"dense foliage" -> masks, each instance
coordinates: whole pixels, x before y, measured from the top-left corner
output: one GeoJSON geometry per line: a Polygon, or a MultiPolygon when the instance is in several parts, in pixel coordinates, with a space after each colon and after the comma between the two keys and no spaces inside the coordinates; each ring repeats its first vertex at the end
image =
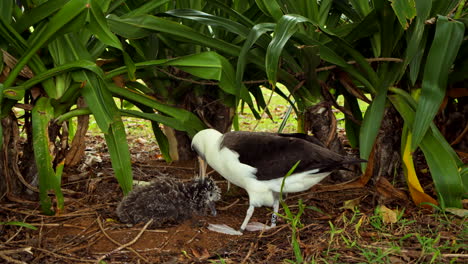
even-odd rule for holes
{"type": "MultiPolygon", "coordinates": [[[[246,0],[230,1],[216,0],[180,1],[158,0],[10,0],[0,2],[0,47],[4,58],[11,57],[19,59],[2,69],[10,68],[0,80],[0,118],[11,116],[13,106],[23,103],[31,121],[35,160],[38,167],[42,209],[47,212],[52,204],[47,192],[54,189],[59,208],[63,207],[63,197],[60,190],[61,173],[66,162],[51,149],[51,145],[67,150],[51,137],[50,127],[63,132],[73,124],[72,117],[93,114],[106,139],[116,177],[125,193],[131,189],[132,178],[130,157],[121,116],[132,116],[151,120],[156,138],[166,159],[170,161],[168,141],[158,124],[165,125],[192,135],[206,126],[200,117],[180,106],[184,98],[208,95],[218,99],[234,110],[241,103],[248,104],[256,116],[267,106],[258,84],[263,84],[290,101],[298,117],[298,131],[304,131],[304,111],[323,100],[323,91],[344,96],[347,134],[353,147],[359,147],[361,158],[369,158],[382,122],[385,109],[393,105],[404,120],[401,149],[403,164],[413,199],[418,203],[432,200],[425,195],[417,179],[411,154],[418,149],[422,150],[430,169],[442,208],[461,207],[462,195],[468,191],[467,168],[433,122],[450,88],[467,88],[468,71],[467,10],[464,0],[379,0],[261,1],[246,0]],[[139,110],[118,109],[114,97],[133,103],[139,110]],[[275,87],[279,81],[291,92],[291,99],[275,87]],[[357,101],[367,102],[370,106],[362,114],[357,101]],[[76,104],[83,97],[86,104],[76,104]]],[[[466,92],[449,100],[466,100],[466,92]]],[[[234,128],[238,122],[234,114],[234,128]]]]}

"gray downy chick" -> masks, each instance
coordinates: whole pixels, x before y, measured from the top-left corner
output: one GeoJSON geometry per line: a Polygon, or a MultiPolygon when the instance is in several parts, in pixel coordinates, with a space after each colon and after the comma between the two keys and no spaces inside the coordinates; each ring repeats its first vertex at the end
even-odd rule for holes
{"type": "Polygon", "coordinates": [[[181,182],[177,180],[169,178],[160,178],[153,181],[147,186],[138,186],[126,196],[123,199],[118,206],[116,212],[121,222],[134,224],[147,222],[153,218],[153,222],[150,227],[163,227],[175,225],[191,218],[193,214],[200,215],[206,215],[207,209],[211,210],[211,215],[216,216],[215,202],[221,198],[219,189],[211,178],[196,178],[189,182],[181,182]]]}

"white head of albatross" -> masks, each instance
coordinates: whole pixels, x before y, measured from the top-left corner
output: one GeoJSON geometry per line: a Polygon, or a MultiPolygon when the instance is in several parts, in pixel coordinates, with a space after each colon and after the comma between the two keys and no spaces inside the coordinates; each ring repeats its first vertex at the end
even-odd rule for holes
{"type": "Polygon", "coordinates": [[[246,190],[249,196],[249,207],[239,231],[229,230],[227,226],[212,226],[217,231],[229,234],[241,234],[246,228],[251,231],[260,229],[258,224],[248,224],[255,207],[272,206],[274,212],[272,216],[271,227],[276,226],[276,214],[279,208],[279,195],[283,178],[296,162],[300,161],[293,174],[286,178],[282,193],[300,192],[309,189],[335,170],[344,169],[342,165],[365,162],[365,160],[346,157],[333,152],[319,145],[309,136],[302,134],[281,134],[258,132],[234,131],[223,134],[213,129],[206,129],[197,133],[192,140],[192,147],[200,157],[202,176],[206,168],[205,161],[215,170],[228,181],[246,190]]]}

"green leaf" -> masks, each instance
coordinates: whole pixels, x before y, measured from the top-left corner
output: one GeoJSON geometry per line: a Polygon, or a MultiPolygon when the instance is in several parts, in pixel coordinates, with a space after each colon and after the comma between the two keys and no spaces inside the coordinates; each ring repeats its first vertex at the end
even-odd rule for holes
{"type": "Polygon", "coordinates": [[[411,23],[412,19],[416,16],[416,5],[415,0],[390,0],[393,9],[403,29],[408,29],[409,25],[407,21],[408,19],[411,23]]]}
{"type": "Polygon", "coordinates": [[[163,124],[180,131],[194,132],[198,132],[193,128],[189,127],[180,120],[177,118],[172,117],[154,113],[146,113],[138,111],[121,109],[120,112],[121,112],[123,116],[128,116],[133,117],[140,118],[157,122],[163,124]]]}
{"type": "Polygon", "coordinates": [[[155,100],[156,99],[147,95],[141,94],[129,89],[121,88],[112,84],[108,84],[107,88],[113,93],[117,95],[130,101],[137,102],[139,103],[157,110],[162,113],[169,115],[175,118],[184,124],[184,128],[187,129],[187,127],[193,128],[195,133],[200,130],[204,129],[205,127],[204,123],[200,121],[197,116],[190,112],[183,109],[178,108],[163,104],[155,100]]]}
{"type": "MultiPolygon", "coordinates": [[[[243,77],[245,69],[248,59],[248,52],[257,41],[262,35],[269,31],[273,31],[276,24],[270,23],[261,23],[254,26],[250,31],[243,45],[238,58],[236,72],[235,82],[237,87],[236,96],[236,105],[238,104],[238,100],[241,96],[241,91],[244,91],[244,93],[247,93],[247,89],[243,83],[243,77]]],[[[254,115],[258,119],[260,119],[260,116],[251,103],[251,102],[247,101],[254,115]]]]}
{"type": "Polygon", "coordinates": [[[283,15],[283,13],[280,6],[279,5],[276,0],[255,0],[255,1],[257,5],[263,13],[274,18],[276,21],[280,20],[283,15]]]}
{"type": "Polygon", "coordinates": [[[33,133],[34,155],[36,163],[38,168],[40,197],[41,208],[44,213],[50,215],[54,213],[51,209],[52,205],[52,201],[48,194],[50,190],[54,191],[57,198],[59,209],[63,209],[63,195],[61,191],[61,177],[55,173],[53,166],[53,157],[49,150],[49,145],[54,143],[50,142],[48,130],[49,128],[49,122],[53,119],[54,111],[49,99],[41,96],[37,101],[35,106],[32,111],[32,123],[33,133]]]}
{"type": "Polygon", "coordinates": [[[117,113],[116,114],[117,109],[111,95],[105,86],[102,80],[101,80],[94,74],[82,71],[73,73],[74,79],[83,83],[84,85],[82,88],[81,93],[92,112],[96,120],[97,124],[103,133],[108,133],[110,126],[115,120],[117,113]]]}
{"type": "MultiPolygon", "coordinates": [[[[69,2],[63,6],[63,8],[58,11],[43,28],[43,30],[37,30],[31,35],[29,43],[29,47],[26,52],[18,61],[14,69],[10,73],[4,84],[7,88],[11,86],[20,72],[23,68],[36,53],[45,43],[50,42],[59,30],[69,23],[82,12],[88,7],[88,0],[75,0],[69,2]]],[[[54,90],[50,90],[48,95],[55,98],[54,90]]]]}
{"type": "Polygon", "coordinates": [[[148,14],[152,12],[156,9],[160,7],[165,4],[170,2],[170,0],[152,0],[144,2],[143,1],[142,5],[135,9],[127,13],[122,16],[123,18],[141,15],[146,14],[148,14]]]}
{"type": "Polygon", "coordinates": [[[361,158],[368,159],[377,136],[379,131],[384,114],[386,101],[386,92],[382,92],[384,93],[379,93],[369,106],[366,111],[363,122],[361,128],[359,137],[360,155],[361,158]]]}
{"type": "Polygon", "coordinates": [[[420,65],[424,52],[427,38],[422,39],[425,31],[425,22],[429,16],[432,5],[432,1],[420,0],[416,0],[416,14],[417,12],[416,21],[413,28],[412,27],[408,32],[410,35],[404,61],[401,76],[405,73],[407,65],[411,63],[411,68],[410,66],[411,74],[410,79],[413,85],[418,77],[420,65]]]}
{"type": "Polygon", "coordinates": [[[422,84],[422,90],[421,95],[416,113],[416,121],[414,126],[413,135],[412,150],[415,150],[424,136],[436,114],[445,95],[448,75],[451,67],[452,66],[464,37],[464,27],[463,23],[456,21],[451,21],[446,17],[438,16],[435,35],[426,62],[422,84]]]}
{"type": "Polygon", "coordinates": [[[114,47],[118,49],[123,50],[123,48],[117,36],[112,33],[109,28],[107,21],[102,12],[101,8],[96,0],[92,0],[91,2],[90,23],[87,25],[91,32],[101,41],[107,45],[114,47]]]}
{"type": "Polygon", "coordinates": [[[136,81],[136,77],[135,72],[136,72],[136,68],[135,64],[128,53],[124,51],[123,52],[123,56],[125,64],[126,69],[127,67],[128,77],[130,81],[136,81]]]}
{"type": "Polygon", "coordinates": [[[185,39],[188,43],[196,43],[208,47],[217,49],[231,55],[237,56],[240,50],[240,48],[228,42],[205,35],[189,27],[176,22],[161,18],[147,15],[137,16],[129,18],[120,18],[113,15],[109,15],[108,20],[112,31],[125,37],[132,38],[144,36],[143,33],[148,30],[165,33],[185,39]]]}
{"type": "Polygon", "coordinates": [[[11,23],[13,7],[14,1],[10,0],[2,0],[4,1],[0,1],[0,19],[1,19],[7,23],[11,23]]]}
{"type": "MultiPolygon", "coordinates": [[[[446,147],[448,144],[445,139],[437,136],[433,133],[433,129],[438,129],[434,126],[432,129],[428,130],[424,137],[420,142],[419,146],[423,152],[429,167],[438,195],[441,208],[450,207],[462,208],[461,200],[464,190],[464,183],[461,177],[457,162],[452,154],[446,147]]],[[[414,109],[407,101],[412,97],[408,96],[401,96],[399,93],[394,95],[390,95],[389,98],[404,120],[410,129],[415,125],[417,121],[414,109]]]]}
{"type": "Polygon", "coordinates": [[[88,70],[95,73],[99,75],[103,75],[103,70],[94,63],[87,60],[78,60],[73,62],[68,63],[57,66],[49,70],[43,72],[37,75],[18,86],[10,88],[9,90],[19,91],[20,90],[24,91],[32,87],[45,80],[53,78],[54,76],[73,71],[80,69],[88,70]]]}
{"type": "Polygon", "coordinates": [[[170,155],[170,148],[169,141],[159,126],[160,125],[156,122],[152,122],[152,128],[160,151],[165,161],[169,163],[172,162],[172,158],[170,155]]]}
{"type": "MultiPolygon", "coordinates": [[[[26,30],[30,27],[49,17],[63,7],[63,5],[71,0],[50,0],[34,8],[27,10],[17,21],[14,25],[14,27],[18,32],[22,32],[26,30]]],[[[3,2],[9,2],[7,1],[0,1],[3,2]]]]}
{"type": "MultiPolygon", "coordinates": [[[[131,164],[131,159],[127,141],[126,137],[125,128],[122,121],[119,116],[119,119],[116,119],[110,126],[107,133],[104,133],[104,137],[105,137],[112,163],[112,165],[115,175],[124,194],[125,195],[131,191],[133,186],[133,180],[131,164]]],[[[118,113],[117,108],[115,113],[118,113]]]]}
{"type": "Polygon", "coordinates": [[[329,18],[330,9],[331,9],[333,0],[322,0],[320,3],[319,11],[318,16],[318,21],[320,26],[326,26],[327,19],[329,18]]]}
{"type": "Polygon", "coordinates": [[[267,49],[267,54],[265,60],[265,66],[268,79],[271,85],[274,86],[276,85],[277,76],[279,60],[284,47],[293,34],[298,30],[297,24],[310,21],[306,18],[298,15],[284,15],[278,22],[275,31],[274,36],[267,49]]]}
{"type": "Polygon", "coordinates": [[[216,16],[203,12],[195,10],[189,9],[177,9],[171,10],[166,12],[166,14],[177,17],[194,20],[195,21],[212,26],[221,27],[242,37],[246,37],[248,33],[248,29],[244,26],[237,22],[223,17],[216,16]]]}

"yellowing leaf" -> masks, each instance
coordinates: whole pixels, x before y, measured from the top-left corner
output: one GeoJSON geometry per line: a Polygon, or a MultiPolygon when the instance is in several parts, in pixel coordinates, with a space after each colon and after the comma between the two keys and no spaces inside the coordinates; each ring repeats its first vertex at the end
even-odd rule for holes
{"type": "Polygon", "coordinates": [[[413,200],[416,205],[421,206],[428,209],[432,209],[431,205],[425,204],[421,203],[430,203],[438,205],[437,201],[428,195],[424,193],[424,191],[417,177],[414,165],[410,147],[411,145],[411,141],[412,137],[411,132],[408,131],[406,142],[402,156],[404,172],[407,182],[411,196],[413,200]]]}
{"type": "Polygon", "coordinates": [[[397,212],[394,210],[389,209],[389,208],[384,205],[382,205],[380,206],[380,210],[382,217],[382,222],[386,224],[392,224],[397,222],[397,212]]]}
{"type": "Polygon", "coordinates": [[[350,200],[344,201],[343,206],[339,209],[347,209],[354,210],[356,206],[358,206],[361,200],[361,197],[358,198],[350,200]]]}

